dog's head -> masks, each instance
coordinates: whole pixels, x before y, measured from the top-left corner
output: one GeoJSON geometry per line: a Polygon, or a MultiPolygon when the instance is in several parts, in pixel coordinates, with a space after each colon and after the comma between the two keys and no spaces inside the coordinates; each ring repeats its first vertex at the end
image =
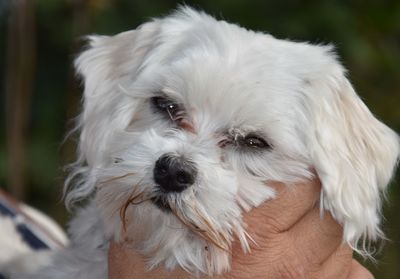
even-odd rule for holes
{"type": "Polygon", "coordinates": [[[81,173],[82,181],[67,195],[67,203],[85,197],[95,190],[97,206],[105,220],[108,233],[120,240],[130,241],[148,257],[151,265],[162,263],[171,268],[178,264],[187,270],[211,273],[225,271],[229,266],[229,250],[234,236],[241,240],[244,249],[248,248],[241,212],[259,204],[275,194],[267,182],[274,180],[289,184],[312,176],[311,169],[315,170],[322,182],[321,207],[331,211],[334,217],[344,225],[344,238],[353,245],[361,238],[375,239],[379,236],[380,204],[381,194],[389,180],[398,157],[399,147],[397,135],[374,117],[358,97],[345,76],[345,70],[337,61],[331,47],[279,40],[262,33],[253,32],[183,7],[173,15],[147,23],[134,30],[110,37],[90,36],[90,47],[77,58],[76,66],[84,81],[84,108],[79,124],[81,131],[77,166],[71,177],[81,173]]]}

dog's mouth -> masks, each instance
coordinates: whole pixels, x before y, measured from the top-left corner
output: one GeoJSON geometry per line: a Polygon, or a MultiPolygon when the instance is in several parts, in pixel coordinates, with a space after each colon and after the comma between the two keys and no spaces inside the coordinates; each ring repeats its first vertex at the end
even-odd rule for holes
{"type": "Polygon", "coordinates": [[[186,226],[194,233],[213,244],[222,250],[227,251],[230,249],[232,240],[229,232],[218,228],[210,218],[201,209],[195,202],[193,204],[184,206],[175,204],[175,200],[174,197],[170,197],[164,193],[158,193],[153,196],[147,196],[142,192],[136,193],[134,192],[120,210],[120,217],[122,221],[123,229],[126,230],[126,214],[127,208],[131,205],[138,205],[144,202],[150,202],[156,206],[160,210],[166,213],[174,215],[182,224],[186,226]],[[188,210],[190,214],[184,213],[188,210]]]}
{"type": "Polygon", "coordinates": [[[165,212],[171,212],[171,209],[169,204],[167,200],[161,196],[159,196],[151,198],[151,202],[155,205],[161,210],[165,212]]]}

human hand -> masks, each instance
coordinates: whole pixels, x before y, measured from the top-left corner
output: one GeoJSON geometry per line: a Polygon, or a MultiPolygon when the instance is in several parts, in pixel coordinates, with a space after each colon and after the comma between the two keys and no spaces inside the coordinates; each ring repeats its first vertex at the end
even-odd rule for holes
{"type": "MultiPolygon", "coordinates": [[[[268,201],[243,216],[248,226],[248,232],[257,244],[251,244],[251,253],[246,254],[242,251],[239,243],[234,243],[232,249],[232,267],[230,272],[212,278],[223,279],[268,278],[273,279],[289,278],[350,279],[369,279],[374,277],[368,271],[352,258],[352,250],[346,245],[342,243],[342,229],[327,211],[321,219],[319,209],[317,205],[320,191],[320,184],[318,180],[314,180],[292,186],[286,186],[280,183],[271,183],[277,193],[277,198],[268,201]]],[[[150,279],[171,278],[184,279],[195,278],[179,268],[170,272],[160,267],[151,271],[146,270],[144,259],[132,250],[113,243],[110,247],[109,256],[109,279],[143,278],[150,279]]]]}

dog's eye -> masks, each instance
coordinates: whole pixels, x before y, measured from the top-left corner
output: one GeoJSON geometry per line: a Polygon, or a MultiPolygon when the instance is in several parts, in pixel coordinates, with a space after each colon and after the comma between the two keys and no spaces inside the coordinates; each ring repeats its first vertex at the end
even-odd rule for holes
{"type": "Polygon", "coordinates": [[[239,140],[239,144],[242,146],[243,146],[251,148],[264,149],[272,147],[262,138],[256,135],[250,134],[239,140]]]}
{"type": "Polygon", "coordinates": [[[155,108],[160,111],[168,114],[171,119],[175,121],[179,116],[181,111],[181,107],[178,104],[171,100],[167,98],[163,97],[154,97],[150,100],[155,108]]]}

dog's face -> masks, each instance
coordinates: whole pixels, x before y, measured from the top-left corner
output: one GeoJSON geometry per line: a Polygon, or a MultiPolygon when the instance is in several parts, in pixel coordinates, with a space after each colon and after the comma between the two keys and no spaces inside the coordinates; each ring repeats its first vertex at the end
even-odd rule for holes
{"type": "Polygon", "coordinates": [[[148,23],[135,30],[110,37],[91,37],[91,47],[77,59],[77,68],[85,80],[84,110],[81,119],[80,156],[75,174],[84,174],[81,184],[69,193],[70,200],[81,198],[96,189],[96,201],[110,235],[130,243],[148,257],[151,266],[163,262],[169,269],[179,265],[192,272],[218,273],[229,269],[229,250],[234,236],[240,240],[244,249],[248,249],[247,238],[241,216],[243,210],[248,210],[275,195],[268,181],[280,181],[289,184],[312,176],[311,169],[315,169],[323,184],[320,206],[330,210],[339,222],[343,223],[346,241],[354,245],[360,237],[375,239],[379,234],[380,191],[386,186],[398,156],[398,138],[393,132],[374,118],[361,102],[344,76],[344,71],[329,47],[283,41],[264,34],[252,32],[188,9],[184,9],[175,15],[148,23]]]}

